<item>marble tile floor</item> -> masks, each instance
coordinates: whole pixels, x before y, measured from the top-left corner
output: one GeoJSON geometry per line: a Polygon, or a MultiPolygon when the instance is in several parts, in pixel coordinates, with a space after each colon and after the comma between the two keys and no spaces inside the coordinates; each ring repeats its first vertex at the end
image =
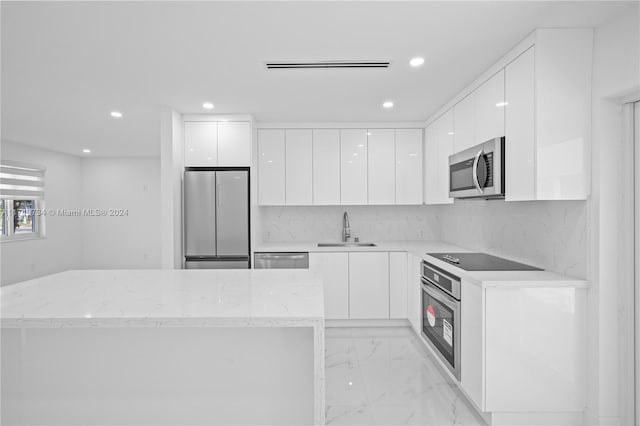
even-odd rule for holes
{"type": "Polygon", "coordinates": [[[326,342],[326,425],[332,425],[484,425],[484,423],[450,379],[441,371],[435,360],[409,327],[361,328],[326,328],[326,342]]]}

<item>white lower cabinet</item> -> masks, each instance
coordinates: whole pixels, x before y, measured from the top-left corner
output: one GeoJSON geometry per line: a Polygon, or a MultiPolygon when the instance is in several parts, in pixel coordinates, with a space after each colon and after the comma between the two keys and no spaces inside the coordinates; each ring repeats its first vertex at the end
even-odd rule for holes
{"type": "Polygon", "coordinates": [[[349,319],[349,253],[345,252],[333,253],[326,253],[310,253],[309,258],[309,269],[322,277],[324,284],[325,318],[329,319],[349,319]]]}
{"type": "Polygon", "coordinates": [[[419,337],[421,334],[422,301],[421,276],[421,260],[419,257],[412,255],[408,255],[407,268],[407,317],[413,330],[419,337]]]}
{"type": "Polygon", "coordinates": [[[461,377],[460,386],[479,409],[492,414],[492,422],[503,423],[499,419],[507,419],[511,424],[515,423],[516,416],[526,420],[534,413],[543,413],[551,421],[547,424],[557,424],[551,419],[561,419],[572,413],[581,418],[585,402],[586,340],[586,289],[569,287],[481,287],[463,280],[461,299],[461,377]]]}
{"type": "Polygon", "coordinates": [[[349,305],[350,319],[382,319],[389,318],[389,252],[349,252],[349,305]]]}
{"type": "Polygon", "coordinates": [[[483,396],[483,329],[482,325],[483,321],[482,313],[483,309],[483,302],[482,298],[483,294],[481,287],[463,281],[461,287],[461,298],[462,302],[461,315],[461,361],[461,385],[472,401],[480,408],[484,406],[483,396]]]}
{"type": "Polygon", "coordinates": [[[419,283],[419,259],[413,260],[414,266],[411,279],[413,286],[410,294],[407,279],[411,271],[408,267],[408,256],[406,252],[311,252],[309,256],[309,269],[323,279],[324,283],[325,313],[326,319],[406,319],[409,306],[418,316],[420,308],[413,309],[417,299],[419,304],[420,292],[415,287],[415,283],[419,283]]]}
{"type": "Polygon", "coordinates": [[[392,319],[407,319],[407,252],[389,252],[389,317],[392,319]]]}

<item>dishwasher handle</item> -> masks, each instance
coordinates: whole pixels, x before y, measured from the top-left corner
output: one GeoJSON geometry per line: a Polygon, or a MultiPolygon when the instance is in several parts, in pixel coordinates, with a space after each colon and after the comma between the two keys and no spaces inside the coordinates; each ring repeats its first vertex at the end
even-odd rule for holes
{"type": "Polygon", "coordinates": [[[254,264],[256,269],[286,269],[290,268],[299,269],[308,269],[309,265],[309,256],[308,252],[271,252],[263,253],[256,252],[254,256],[255,260],[254,264]]]}

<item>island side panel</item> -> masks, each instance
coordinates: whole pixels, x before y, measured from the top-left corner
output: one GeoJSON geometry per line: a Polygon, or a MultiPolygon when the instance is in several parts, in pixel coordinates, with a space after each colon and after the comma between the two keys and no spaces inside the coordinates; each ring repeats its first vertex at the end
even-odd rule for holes
{"type": "Polygon", "coordinates": [[[324,381],[318,370],[323,363],[316,351],[324,347],[323,329],[315,325],[311,327],[222,327],[200,328],[183,327],[135,328],[2,328],[2,405],[3,423],[20,425],[57,424],[79,425],[188,424],[232,425],[251,424],[297,425],[318,423],[324,413],[319,414],[317,393],[321,387],[323,405],[324,381]]]}

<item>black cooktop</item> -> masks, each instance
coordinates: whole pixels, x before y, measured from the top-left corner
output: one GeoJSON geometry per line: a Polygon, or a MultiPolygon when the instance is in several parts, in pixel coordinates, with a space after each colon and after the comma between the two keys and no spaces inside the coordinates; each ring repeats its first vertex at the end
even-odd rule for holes
{"type": "Polygon", "coordinates": [[[465,270],[472,271],[538,271],[543,269],[497,257],[483,253],[426,253],[429,255],[465,270]]]}

